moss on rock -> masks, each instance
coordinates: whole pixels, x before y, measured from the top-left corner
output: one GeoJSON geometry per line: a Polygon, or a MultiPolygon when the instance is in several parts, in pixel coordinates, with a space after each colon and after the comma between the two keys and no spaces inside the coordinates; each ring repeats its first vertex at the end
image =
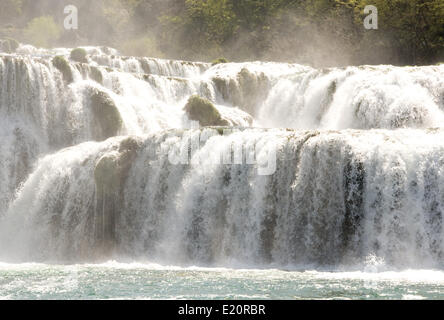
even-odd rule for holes
{"type": "Polygon", "coordinates": [[[94,118],[92,125],[93,133],[94,138],[99,141],[104,140],[117,135],[120,131],[122,127],[123,123],[118,109],[111,97],[105,92],[101,91],[97,89],[93,89],[91,93],[91,108],[94,118]]]}
{"type": "Polygon", "coordinates": [[[90,68],[90,75],[89,73],[90,78],[97,82],[101,84],[103,83],[103,77],[102,73],[99,68],[93,66],[93,67],[90,68]]]}
{"type": "Polygon", "coordinates": [[[217,59],[216,59],[212,61],[212,66],[216,66],[214,65],[228,63],[228,60],[222,57],[217,59]]]}
{"type": "Polygon", "coordinates": [[[86,50],[82,48],[76,48],[71,51],[70,58],[74,61],[82,63],[86,63],[88,62],[87,57],[86,59],[87,54],[86,50]]]}
{"type": "Polygon", "coordinates": [[[73,81],[73,76],[72,71],[68,62],[63,56],[57,56],[53,58],[52,62],[54,66],[55,67],[62,73],[63,77],[64,80],[68,83],[74,82],[73,81]]]}
{"type": "Polygon", "coordinates": [[[209,100],[202,98],[197,95],[192,95],[189,99],[185,107],[185,110],[189,118],[192,120],[198,121],[201,126],[225,126],[229,125],[228,121],[222,118],[221,114],[209,100]]]}

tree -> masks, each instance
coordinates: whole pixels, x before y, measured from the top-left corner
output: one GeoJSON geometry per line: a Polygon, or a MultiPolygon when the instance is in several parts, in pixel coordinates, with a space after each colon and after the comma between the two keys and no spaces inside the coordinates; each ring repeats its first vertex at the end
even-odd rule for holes
{"type": "Polygon", "coordinates": [[[0,6],[0,21],[5,24],[13,22],[19,17],[22,11],[22,1],[20,0],[2,0],[0,6]]]}
{"type": "Polygon", "coordinates": [[[60,27],[56,24],[51,16],[42,16],[34,19],[30,21],[24,31],[24,36],[27,41],[32,44],[36,46],[43,47],[48,47],[54,45],[56,41],[59,37],[61,33],[60,27]]]}

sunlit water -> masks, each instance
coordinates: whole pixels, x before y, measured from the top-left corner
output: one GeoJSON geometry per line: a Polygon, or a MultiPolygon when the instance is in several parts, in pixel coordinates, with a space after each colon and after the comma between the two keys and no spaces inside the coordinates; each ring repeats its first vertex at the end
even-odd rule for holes
{"type": "Polygon", "coordinates": [[[444,271],[416,270],[374,272],[352,271],[354,272],[288,271],[272,269],[260,270],[236,269],[218,269],[166,267],[149,264],[123,264],[111,262],[105,264],[91,265],[69,265],[19,264],[21,265],[0,264],[0,299],[186,299],[338,299],[444,299],[444,271]]]}

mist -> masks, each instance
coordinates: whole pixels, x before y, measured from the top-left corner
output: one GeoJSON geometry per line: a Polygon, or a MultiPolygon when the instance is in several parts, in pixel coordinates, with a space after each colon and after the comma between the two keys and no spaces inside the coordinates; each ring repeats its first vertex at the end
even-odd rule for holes
{"type": "Polygon", "coordinates": [[[39,47],[109,46],[117,49],[125,55],[200,61],[210,61],[222,57],[234,62],[259,60],[297,63],[320,67],[372,64],[433,64],[444,60],[444,13],[438,1],[432,0],[418,13],[426,18],[416,23],[418,16],[409,12],[417,12],[416,1],[401,1],[399,9],[380,1],[374,1],[379,7],[380,28],[376,30],[365,30],[363,9],[367,1],[347,1],[339,3],[332,0],[298,0],[254,1],[210,0],[204,1],[186,0],[5,0],[0,4],[1,14],[0,38],[10,38],[39,47]],[[65,13],[63,8],[73,4],[78,10],[78,30],[68,30],[64,28],[65,13]],[[410,25],[413,31],[400,29],[399,25],[410,25]],[[48,19],[43,22],[39,21],[42,16],[48,19]]]}

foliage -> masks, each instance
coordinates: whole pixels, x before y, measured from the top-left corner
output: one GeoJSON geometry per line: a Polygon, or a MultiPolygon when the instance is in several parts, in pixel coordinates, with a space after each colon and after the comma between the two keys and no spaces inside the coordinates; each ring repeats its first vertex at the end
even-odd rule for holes
{"type": "Polygon", "coordinates": [[[1,0],[0,5],[0,21],[8,25],[14,23],[7,28],[0,25],[0,37],[11,37],[40,46],[49,46],[59,43],[77,45],[78,43],[116,47],[129,55],[163,56],[172,58],[211,61],[218,57],[227,57],[230,61],[249,60],[278,60],[319,65],[370,64],[386,63],[393,64],[433,64],[444,59],[444,2],[440,0],[223,0],[73,0],[69,2],[79,8],[80,29],[76,31],[64,31],[58,43],[59,34],[63,21],[63,1],[41,0],[1,0]],[[366,30],[363,25],[365,5],[374,5],[378,8],[379,30],[366,30]],[[23,30],[22,37],[17,34],[23,30]]]}
{"type": "Polygon", "coordinates": [[[22,11],[21,9],[22,7],[22,1],[20,0],[2,0],[0,6],[0,20],[2,24],[9,23],[13,23],[20,15],[22,11]]]}
{"type": "Polygon", "coordinates": [[[40,47],[49,47],[55,44],[61,33],[60,27],[54,21],[53,17],[49,16],[42,16],[34,19],[30,21],[24,31],[24,37],[27,42],[40,47]]]}
{"type": "Polygon", "coordinates": [[[121,49],[123,54],[133,56],[149,56],[160,57],[163,55],[160,51],[154,38],[152,37],[145,36],[138,38],[129,40],[123,43],[121,49]]]}

